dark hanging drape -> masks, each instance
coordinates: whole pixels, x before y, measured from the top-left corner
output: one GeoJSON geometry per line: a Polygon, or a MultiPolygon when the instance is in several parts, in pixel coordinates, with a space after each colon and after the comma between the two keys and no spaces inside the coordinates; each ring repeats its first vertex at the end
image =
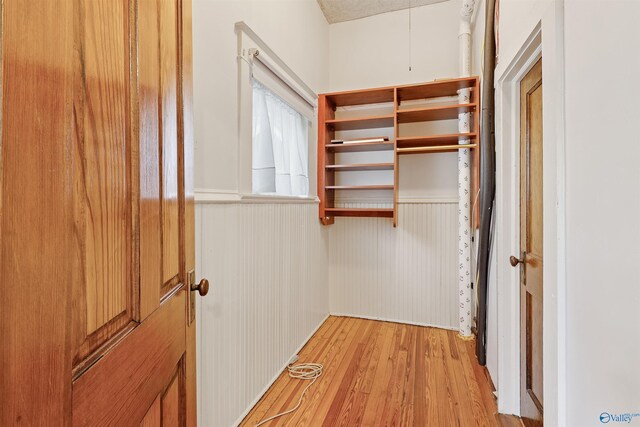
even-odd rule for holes
{"type": "Polygon", "coordinates": [[[480,183],[480,225],[477,267],[478,281],[478,304],[476,354],[480,365],[486,365],[486,310],[489,260],[491,244],[491,231],[495,192],[495,134],[494,111],[494,81],[495,59],[495,0],[486,0],[484,47],[484,65],[482,87],[481,136],[480,183]]]}

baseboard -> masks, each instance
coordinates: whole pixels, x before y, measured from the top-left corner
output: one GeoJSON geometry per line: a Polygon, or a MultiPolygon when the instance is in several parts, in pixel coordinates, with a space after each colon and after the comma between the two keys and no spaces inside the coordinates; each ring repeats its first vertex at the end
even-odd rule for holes
{"type": "MultiPolygon", "coordinates": [[[[282,367],[274,376],[265,387],[254,400],[248,406],[238,419],[234,422],[233,426],[237,427],[266,393],[279,377],[285,370],[287,366],[286,362],[282,367]]],[[[306,345],[311,338],[327,320],[331,314],[328,313],[323,319],[296,350],[289,358],[288,361],[294,355],[299,353],[302,348],[306,345]]]]}
{"type": "Polygon", "coordinates": [[[331,312],[329,315],[339,317],[350,317],[363,319],[380,321],[418,326],[438,328],[441,329],[457,331],[459,329],[456,327],[434,324],[425,323],[394,319],[378,317],[341,313],[331,312]]]}

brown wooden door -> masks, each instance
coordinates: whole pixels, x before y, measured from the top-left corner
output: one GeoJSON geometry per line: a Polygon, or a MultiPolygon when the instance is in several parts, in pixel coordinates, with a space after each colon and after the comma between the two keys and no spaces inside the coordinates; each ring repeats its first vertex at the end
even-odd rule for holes
{"type": "Polygon", "coordinates": [[[520,95],[521,134],[520,139],[520,240],[521,258],[525,261],[520,263],[521,279],[520,289],[521,323],[521,415],[526,425],[542,425],[543,413],[543,175],[543,171],[542,72],[542,60],[539,60],[521,82],[520,95]]]}
{"type": "Polygon", "coordinates": [[[0,275],[2,283],[0,315],[0,426],[81,426],[154,426],[195,425],[195,329],[192,306],[194,293],[188,291],[194,268],[193,149],[191,101],[191,0],[3,0],[2,5],[2,114],[0,142],[0,275]]]}

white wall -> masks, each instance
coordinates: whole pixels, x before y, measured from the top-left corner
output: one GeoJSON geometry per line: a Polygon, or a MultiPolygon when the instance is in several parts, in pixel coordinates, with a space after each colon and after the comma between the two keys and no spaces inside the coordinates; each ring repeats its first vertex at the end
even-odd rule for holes
{"type": "MultiPolygon", "coordinates": [[[[600,426],[599,414],[603,412],[614,414],[627,412],[640,413],[640,342],[638,330],[638,316],[640,305],[640,280],[635,269],[640,263],[639,187],[640,181],[640,145],[635,135],[640,115],[640,86],[634,83],[640,74],[640,34],[637,29],[640,12],[640,1],[585,1],[566,0],[565,5],[566,163],[566,177],[567,383],[567,425],[600,426]]],[[[640,416],[632,422],[640,422],[640,416]]]]}
{"type": "Polygon", "coordinates": [[[424,82],[440,78],[458,77],[458,27],[461,2],[453,0],[431,5],[413,8],[411,12],[412,25],[411,38],[409,40],[409,10],[402,10],[330,25],[330,85],[332,91],[336,91],[424,82]],[[409,72],[409,48],[411,44],[412,70],[409,72]]]}
{"type": "Polygon", "coordinates": [[[255,200],[239,200],[239,147],[237,39],[233,24],[244,20],[270,48],[309,86],[318,93],[328,89],[328,67],[329,28],[315,0],[193,0],[194,56],[195,168],[198,277],[207,277],[211,283],[211,293],[199,303],[199,426],[230,426],[239,421],[281,371],[289,359],[329,313],[327,281],[326,232],[317,219],[318,207],[316,202],[287,203],[275,200],[265,203],[255,200]]]}

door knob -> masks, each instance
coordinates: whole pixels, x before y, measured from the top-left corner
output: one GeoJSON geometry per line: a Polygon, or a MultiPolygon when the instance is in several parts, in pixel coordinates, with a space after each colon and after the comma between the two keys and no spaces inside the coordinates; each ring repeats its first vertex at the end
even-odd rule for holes
{"type": "Polygon", "coordinates": [[[198,291],[198,292],[200,296],[206,296],[209,290],[209,281],[205,278],[204,278],[196,285],[194,282],[191,286],[191,291],[198,291]]]}
{"type": "Polygon", "coordinates": [[[514,256],[510,256],[509,260],[512,267],[516,267],[519,264],[524,263],[524,255],[522,259],[520,259],[514,256]]]}

